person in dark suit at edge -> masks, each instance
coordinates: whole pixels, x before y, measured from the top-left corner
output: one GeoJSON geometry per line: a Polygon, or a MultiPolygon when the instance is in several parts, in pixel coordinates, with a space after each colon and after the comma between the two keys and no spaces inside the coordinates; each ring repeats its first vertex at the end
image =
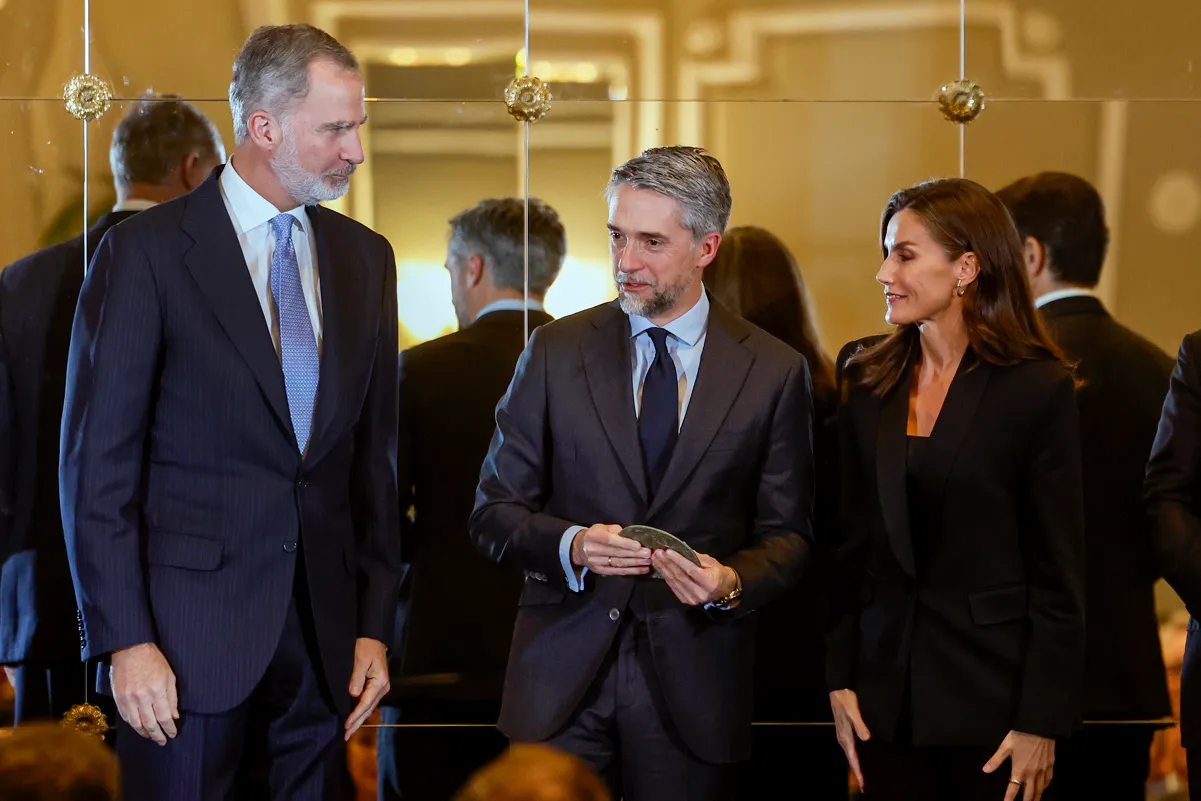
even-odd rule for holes
{"type": "Polygon", "coordinates": [[[1201,360],[1201,330],[1185,336],[1179,350],[1147,468],[1144,489],[1144,511],[1147,523],[1146,534],[1154,565],[1180,597],[1190,613],[1184,658],[1181,672],[1180,713],[1181,742],[1186,751],[1190,796],[1201,786],[1201,631],[1197,618],[1201,611],[1201,360]]]}
{"type": "Polygon", "coordinates": [[[148,96],[132,105],[113,131],[110,158],[117,203],[85,233],[32,254],[0,271],[0,334],[9,386],[0,399],[11,411],[13,437],[0,440],[0,463],[19,466],[12,491],[12,525],[0,542],[0,659],[16,691],[16,724],[39,719],[58,719],[73,706],[87,701],[98,704],[112,721],[116,715],[110,699],[87,690],[95,685],[96,665],[81,662],[77,610],[63,534],[59,500],[58,463],[59,435],[72,321],[86,266],[108,229],[139,212],[194,190],[226,157],[219,130],[201,110],[171,95],[148,96]]]}
{"type": "Polygon", "coordinates": [[[784,593],[802,571],[809,548],[813,483],[809,372],[801,354],[710,300],[700,277],[718,249],[730,215],[730,187],[719,161],[696,147],[652,148],[613,171],[606,195],[617,300],[543,326],[531,338],[496,414],[497,429],[483,470],[469,532],[484,555],[525,574],[498,726],[513,742],[543,742],[582,757],[604,778],[614,796],[631,801],[722,801],[736,796],[737,763],[748,758],[751,740],[754,611],[784,593]],[[698,566],[675,550],[646,548],[619,533],[629,524],[645,524],[677,535],[697,552],[698,566]]]}
{"type": "Polygon", "coordinates": [[[385,238],[318,204],[342,197],[363,154],[358,130],[366,121],[364,84],[355,56],[329,35],[309,25],[265,26],[253,32],[235,61],[229,96],[237,145],[230,161],[190,194],[128,219],[107,234],[84,282],[73,328],[63,417],[60,471],[64,531],[84,628],[86,658],[110,661],[109,681],[121,719],[117,741],[126,801],[239,797],[299,801],[341,798],[348,785],[345,742],[366,719],[389,688],[385,645],[392,637],[401,575],[395,466],[397,322],[395,259],[385,238]]]}
{"type": "Polygon", "coordinates": [[[845,397],[839,412],[840,522],[832,590],[828,656],[831,702],[840,741],[868,799],[886,801],[1037,801],[1052,780],[1056,741],[1077,729],[1084,654],[1084,529],[1078,418],[1073,377],[1036,314],[1023,268],[1021,241],[1001,201],[977,183],[958,178],[931,181],[894,193],[882,215],[880,242],[885,259],[876,276],[885,293],[890,334],[849,343],[837,357],[845,397]]]}
{"type": "Polygon", "coordinates": [[[1114,801],[1143,801],[1150,766],[1150,749],[1155,729],[1148,725],[1117,725],[1121,721],[1151,721],[1172,715],[1159,637],[1154,588],[1158,575],[1147,555],[1141,506],[1145,470],[1172,370],[1172,359],[1152,343],[1113,319],[1095,293],[1109,241],[1102,198],[1093,186],[1079,176],[1048,171],[1021,179],[997,191],[1023,239],[1024,263],[1035,300],[1048,329],[1083,383],[1076,393],[1081,432],[1086,543],[1086,658],[1081,700],[1083,719],[1105,723],[1089,726],[1058,744],[1055,768],[1056,801],[1104,798],[1114,801]]]}
{"type": "Polygon", "coordinates": [[[379,801],[443,801],[455,794],[473,773],[499,755],[507,743],[492,727],[389,729],[389,724],[496,724],[505,668],[522,583],[520,576],[482,558],[466,534],[480,468],[495,429],[494,414],[526,342],[527,316],[529,331],[553,320],[542,307],[545,295],[561,269],[566,253],[566,234],[555,210],[534,198],[529,199],[528,301],[523,240],[526,228],[524,199],[487,199],[451,218],[446,263],[459,331],[413,347],[400,356],[398,466],[402,552],[408,568],[390,664],[393,690],[382,704],[377,748],[379,801]],[[464,588],[488,604],[464,603],[464,588]]]}
{"type": "MultiPolygon", "coordinates": [[[[784,596],[758,610],[754,680],[755,722],[763,725],[755,726],[751,759],[742,766],[741,797],[749,799],[772,797],[780,787],[794,786],[797,773],[805,776],[803,787],[797,786],[795,796],[820,801],[846,800],[849,792],[848,772],[834,733],[825,678],[824,597],[818,582],[825,574],[816,551],[808,573],[784,596]]],[[[835,423],[838,403],[833,364],[821,347],[815,315],[798,262],[782,241],[767,230],[750,226],[729,229],[713,262],[704,271],[704,285],[715,299],[733,312],[794,348],[806,358],[811,374],[814,406],[813,443],[816,469],[814,519],[815,541],[837,524],[837,433],[835,423]]]]}

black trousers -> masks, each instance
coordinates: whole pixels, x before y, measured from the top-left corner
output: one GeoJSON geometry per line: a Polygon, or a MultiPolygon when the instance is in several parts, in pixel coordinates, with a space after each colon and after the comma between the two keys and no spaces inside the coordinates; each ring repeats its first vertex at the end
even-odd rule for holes
{"type": "Polygon", "coordinates": [[[1118,725],[1095,725],[1086,727],[1073,737],[1057,743],[1052,788],[1056,801],[1090,801],[1095,798],[1110,801],[1144,801],[1150,768],[1150,749],[1154,734],[1152,728],[1118,725]]]}
{"type": "Polygon", "coordinates": [[[995,752],[997,747],[935,747],[888,743],[876,739],[856,743],[864,778],[863,801],[1004,801],[1011,775],[1009,761],[991,775],[983,773],[982,768],[995,752]]]}
{"type": "Polygon", "coordinates": [[[377,731],[378,799],[384,801],[447,801],[454,796],[475,771],[489,763],[507,749],[508,741],[495,727],[499,711],[499,702],[442,701],[431,702],[405,703],[404,708],[380,707],[381,727],[377,731]],[[443,724],[488,724],[484,725],[455,725],[388,728],[392,725],[414,721],[437,721],[443,724]]]}
{"type": "Polygon", "coordinates": [[[802,801],[847,801],[849,794],[849,769],[832,725],[789,726],[785,725],[760,725],[753,728],[752,758],[739,767],[739,797],[748,801],[771,799],[802,801]]]}
{"type": "Polygon", "coordinates": [[[659,687],[645,626],[634,618],[623,621],[614,645],[581,706],[562,730],[548,740],[547,744],[577,755],[590,764],[608,785],[612,798],[627,801],[730,801],[737,798],[738,765],[720,765],[704,762],[690,752],[675,728],[659,687]]]}
{"type": "Polygon", "coordinates": [[[282,636],[264,678],[245,702],[226,713],[210,715],[181,712],[178,736],[161,747],[142,737],[123,723],[117,742],[125,801],[341,801],[355,797],[346,764],[343,721],[333,708],[318,665],[315,636],[292,602],[289,608],[282,636]]]}

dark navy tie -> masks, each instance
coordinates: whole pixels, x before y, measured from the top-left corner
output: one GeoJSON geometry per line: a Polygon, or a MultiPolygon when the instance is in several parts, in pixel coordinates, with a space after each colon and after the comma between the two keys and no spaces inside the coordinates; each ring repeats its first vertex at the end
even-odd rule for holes
{"type": "Polygon", "coordinates": [[[292,235],[293,224],[298,221],[293,215],[284,213],[272,218],[271,224],[275,237],[275,249],[271,264],[270,286],[278,313],[281,359],[290,414],[298,447],[303,456],[308,446],[319,379],[319,357],[313,328],[304,296],[292,235]]]}
{"type": "Polygon", "coordinates": [[[639,422],[639,429],[649,490],[652,498],[659,488],[677,440],[678,432],[678,381],[675,366],[666,345],[669,334],[664,328],[649,328],[646,333],[654,344],[655,357],[649,368],[643,384],[639,422]]]}

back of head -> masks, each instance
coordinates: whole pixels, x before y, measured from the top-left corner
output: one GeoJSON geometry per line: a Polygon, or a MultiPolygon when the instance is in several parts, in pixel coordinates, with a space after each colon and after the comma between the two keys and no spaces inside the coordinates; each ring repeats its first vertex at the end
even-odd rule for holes
{"type": "Polygon", "coordinates": [[[579,758],[544,745],[534,744],[514,744],[502,755],[473,775],[455,797],[454,801],[610,801],[610,797],[604,785],[588,765],[579,758]]]}
{"type": "Polygon", "coordinates": [[[669,146],[649,149],[614,170],[606,192],[610,201],[618,186],[629,186],[635,189],[652,191],[676,200],[679,204],[682,216],[681,225],[692,233],[695,243],[710,233],[724,234],[733,206],[727,177],[719,161],[701,148],[685,146],[669,146]]]}
{"type": "Polygon", "coordinates": [[[819,392],[833,390],[833,373],[831,364],[821,348],[815,317],[805,290],[803,275],[793,255],[778,237],[760,227],[743,226],[730,229],[722,241],[716,257],[705,269],[703,278],[706,288],[726,308],[786,343],[805,356],[809,364],[815,389],[819,392]]]}
{"type": "MultiPolygon", "coordinates": [[[[491,273],[492,281],[497,288],[523,292],[526,286],[524,249],[525,229],[525,202],[521,198],[488,198],[453,217],[449,222],[451,229],[450,250],[457,258],[464,259],[477,253],[491,273]]],[[[558,276],[566,255],[566,239],[565,230],[555,209],[536,198],[529,198],[529,293],[542,297],[558,276]]]]}
{"type": "Polygon", "coordinates": [[[249,118],[256,110],[265,110],[280,119],[285,119],[292,102],[309,95],[309,66],[313,61],[324,59],[353,72],[360,72],[358,61],[349,50],[326,32],[307,24],[260,26],[248,38],[234,63],[233,77],[228,91],[236,143],[240,144],[249,137],[249,118]]]}
{"type": "Polygon", "coordinates": [[[119,794],[118,764],[115,755],[98,740],[52,723],[19,726],[11,735],[0,740],[0,801],[116,801],[119,794]]]}
{"type": "Polygon", "coordinates": [[[110,152],[110,166],[118,189],[126,189],[135,184],[162,185],[172,178],[186,160],[194,154],[201,163],[221,163],[225,154],[220,133],[214,124],[200,109],[172,94],[146,95],[131,107],[114,130],[110,152]]]}
{"type": "Polygon", "coordinates": [[[1109,240],[1103,201],[1099,193],[1089,182],[1072,174],[1057,172],[1044,172],[1020,179],[998,191],[997,195],[1006,206],[1022,239],[1033,238],[1047,251],[1050,272],[1058,283],[1091,287],[1098,283],[1109,240]]]}

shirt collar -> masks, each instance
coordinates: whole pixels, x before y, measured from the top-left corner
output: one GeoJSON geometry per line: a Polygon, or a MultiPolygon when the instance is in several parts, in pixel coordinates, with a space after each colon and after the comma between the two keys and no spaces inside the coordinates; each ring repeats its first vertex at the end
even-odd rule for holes
{"type": "MultiPolygon", "coordinates": [[[[707,291],[703,290],[699,300],[689,311],[662,327],[672,334],[675,338],[689,347],[694,347],[707,329],[710,307],[707,291]]],[[[635,337],[656,325],[647,318],[630,314],[629,318],[631,326],[631,338],[635,337]]]]}
{"type": "Polygon", "coordinates": [[[503,298],[492,302],[486,305],[476,316],[477,321],[487,314],[497,311],[521,311],[528,310],[541,312],[545,311],[543,304],[537,300],[531,299],[527,301],[521,299],[507,298],[503,298]]]}
{"type": "Polygon", "coordinates": [[[1091,289],[1084,287],[1071,287],[1046,293],[1035,299],[1034,304],[1036,308],[1041,308],[1048,304],[1058,300],[1074,297],[1096,297],[1096,293],[1091,289]]]}
{"type": "Polygon", "coordinates": [[[145,199],[137,198],[130,198],[116,204],[113,208],[113,213],[130,212],[137,212],[144,211],[158,205],[157,202],[145,199]]]}
{"type": "MultiPolygon", "coordinates": [[[[232,158],[220,174],[220,184],[229,202],[238,234],[245,234],[267,223],[281,212],[274,205],[263,197],[247,183],[237,171],[232,158]]],[[[303,205],[287,211],[298,220],[303,231],[308,232],[308,217],[303,205]]]]}

